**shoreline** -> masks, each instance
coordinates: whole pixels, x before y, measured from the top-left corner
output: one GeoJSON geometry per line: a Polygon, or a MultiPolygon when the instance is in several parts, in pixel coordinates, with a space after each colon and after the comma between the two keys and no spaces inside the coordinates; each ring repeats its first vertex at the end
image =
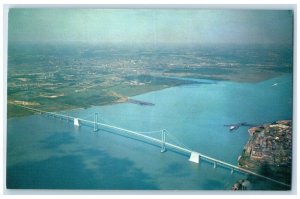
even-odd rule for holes
{"type": "MultiPolygon", "coordinates": [[[[161,78],[178,80],[174,82],[170,82],[170,84],[151,84],[145,85],[141,87],[124,87],[118,88],[112,87],[111,91],[105,88],[101,90],[107,93],[104,95],[97,95],[97,97],[109,97],[114,98],[112,102],[111,99],[105,99],[102,101],[97,101],[88,105],[72,104],[68,104],[68,102],[64,103],[64,101],[59,98],[55,98],[47,99],[52,101],[53,103],[58,102],[49,106],[45,104],[38,101],[30,102],[24,102],[29,103],[35,103],[40,105],[38,106],[31,106],[34,108],[38,108],[47,111],[62,111],[71,110],[79,108],[83,108],[84,109],[89,108],[93,106],[101,106],[112,105],[120,103],[126,103],[128,98],[140,95],[151,92],[154,92],[174,87],[197,84],[205,84],[220,81],[243,83],[245,82],[240,82],[236,81],[212,78],[203,78],[199,79],[195,78],[175,77],[165,76],[167,77],[159,77],[161,78]],[[121,94],[125,92],[126,88],[129,92],[128,96],[121,94]],[[126,98],[126,100],[123,99],[126,98]]],[[[7,100],[6,104],[7,110],[6,118],[14,118],[32,115],[30,112],[21,110],[17,111],[10,111],[10,109],[17,109],[10,106],[9,101],[17,101],[22,102],[22,100],[12,99],[7,100]]],[[[267,81],[273,78],[267,78],[262,81],[267,81]]],[[[82,101],[86,100],[83,97],[82,101]]],[[[283,75],[289,75],[287,74],[280,74],[283,75]]],[[[252,81],[247,83],[253,83],[252,81]]],[[[64,97],[69,97],[67,96],[61,96],[64,97]]]]}
{"type": "MultiPolygon", "coordinates": [[[[45,111],[53,112],[70,111],[78,109],[86,109],[90,108],[94,106],[105,106],[114,105],[122,103],[131,103],[127,100],[131,97],[133,97],[145,94],[147,93],[159,91],[170,88],[185,85],[191,85],[186,83],[186,84],[177,85],[173,86],[164,86],[161,88],[150,89],[145,92],[138,92],[133,95],[125,96],[118,94],[119,98],[113,101],[106,101],[102,102],[99,104],[94,104],[84,107],[81,106],[67,107],[64,109],[60,109],[53,107],[54,109],[48,110],[42,109],[43,105],[41,104],[38,106],[29,106],[33,108],[38,108],[45,111]],[[124,97],[126,97],[126,100],[124,100],[124,97]]],[[[13,116],[9,116],[8,106],[10,105],[16,107],[18,106],[8,102],[10,101],[9,99],[6,103],[7,111],[6,118],[9,119],[23,117],[34,115],[35,113],[29,111],[24,109],[22,109],[23,114],[18,114],[13,116]]],[[[196,82],[195,82],[195,84],[200,84],[196,82]]],[[[117,95],[113,94],[115,95],[113,96],[117,96],[117,95]]]]}

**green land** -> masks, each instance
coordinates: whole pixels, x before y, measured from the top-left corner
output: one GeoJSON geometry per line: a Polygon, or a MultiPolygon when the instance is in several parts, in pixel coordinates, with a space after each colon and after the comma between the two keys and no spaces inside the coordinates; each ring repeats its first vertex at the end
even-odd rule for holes
{"type": "Polygon", "coordinates": [[[187,78],[222,80],[245,82],[256,82],[281,75],[292,71],[292,53],[288,48],[269,46],[270,47],[236,46],[206,47],[184,47],[180,46],[151,48],[146,46],[135,48],[120,46],[100,46],[72,44],[65,45],[53,44],[10,44],[8,54],[7,101],[8,117],[25,116],[33,113],[14,105],[23,105],[47,111],[58,111],[79,108],[85,108],[95,105],[103,105],[126,102],[128,97],[175,86],[199,83],[187,78]]]}

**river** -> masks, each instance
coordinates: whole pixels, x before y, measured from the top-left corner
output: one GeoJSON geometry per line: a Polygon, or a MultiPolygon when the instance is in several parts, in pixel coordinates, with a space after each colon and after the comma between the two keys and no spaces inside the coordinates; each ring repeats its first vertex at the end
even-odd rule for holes
{"type": "MultiPolygon", "coordinates": [[[[87,126],[75,127],[73,123],[42,115],[32,115],[30,116],[7,119],[7,188],[54,189],[85,189],[118,190],[122,189],[163,190],[228,190],[237,180],[247,178],[245,174],[235,172],[231,175],[230,170],[220,167],[215,168],[209,163],[200,160],[200,165],[188,161],[188,155],[170,149],[164,153],[160,153],[160,146],[106,129],[101,129],[94,133],[92,128],[87,126]]],[[[225,81],[203,81],[196,84],[174,87],[147,93],[132,98],[156,104],[152,106],[142,106],[135,104],[125,103],[103,106],[96,106],[86,109],[79,109],[67,111],[61,113],[85,119],[92,120],[95,112],[99,113],[99,121],[139,132],[150,132],[156,130],[166,129],[172,137],[166,137],[167,141],[182,146],[223,161],[236,165],[238,157],[241,153],[249,137],[246,127],[241,127],[232,133],[223,125],[242,122],[257,125],[284,119],[292,119],[292,75],[288,74],[256,83],[244,83],[225,81]]],[[[147,135],[160,139],[160,133],[152,133],[147,135]]]]}

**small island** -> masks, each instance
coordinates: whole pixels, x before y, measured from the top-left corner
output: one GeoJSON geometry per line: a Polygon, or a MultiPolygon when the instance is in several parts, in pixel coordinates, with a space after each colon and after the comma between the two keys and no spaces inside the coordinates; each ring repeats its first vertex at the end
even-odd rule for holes
{"type": "MultiPolygon", "coordinates": [[[[292,158],[292,124],[291,120],[280,120],[282,121],[277,121],[270,124],[266,124],[259,126],[253,127],[248,130],[250,137],[248,142],[245,146],[241,156],[239,157],[238,162],[239,166],[248,170],[251,170],[260,174],[277,180],[291,185],[292,158]]],[[[249,180],[253,183],[263,183],[253,177],[249,180]]]]}

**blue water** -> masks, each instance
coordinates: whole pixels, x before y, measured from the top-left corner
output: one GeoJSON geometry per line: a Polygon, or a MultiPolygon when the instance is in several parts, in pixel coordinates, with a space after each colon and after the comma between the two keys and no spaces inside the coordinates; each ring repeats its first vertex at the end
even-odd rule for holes
{"type": "MultiPolygon", "coordinates": [[[[83,189],[131,189],[198,190],[219,190],[230,189],[233,183],[247,175],[236,172],[231,175],[229,170],[221,167],[214,168],[210,163],[203,161],[198,165],[188,161],[188,155],[170,149],[165,153],[160,153],[160,146],[132,137],[103,129],[97,132],[93,132],[91,127],[83,126],[76,128],[72,123],[49,117],[38,115],[8,119],[7,164],[7,187],[12,188],[83,189]]],[[[179,140],[179,142],[167,137],[167,141],[180,145],[235,165],[240,154],[249,137],[246,127],[241,127],[232,134],[224,125],[228,124],[244,122],[257,125],[284,119],[292,119],[292,74],[256,83],[242,83],[223,81],[209,81],[209,84],[198,84],[175,87],[148,93],[133,98],[154,103],[156,106],[143,106],[127,103],[72,110],[61,113],[92,120],[94,112],[99,112],[99,121],[136,131],[150,131],[164,129],[179,140]]],[[[148,134],[159,139],[160,134],[148,134]]]]}

